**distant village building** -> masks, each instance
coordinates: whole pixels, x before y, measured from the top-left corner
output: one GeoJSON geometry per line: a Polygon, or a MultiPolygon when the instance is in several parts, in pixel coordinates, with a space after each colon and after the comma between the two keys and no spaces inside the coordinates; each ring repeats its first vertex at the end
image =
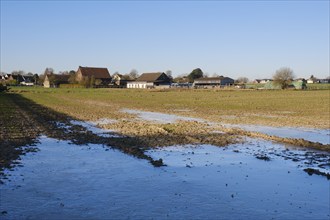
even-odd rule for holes
{"type": "Polygon", "coordinates": [[[120,88],[126,88],[128,82],[132,82],[133,80],[127,75],[118,74],[114,74],[112,77],[112,86],[120,88]]]}
{"type": "Polygon", "coordinates": [[[34,84],[34,82],[35,80],[33,75],[22,75],[23,82],[22,80],[20,83],[20,85],[29,86],[33,86],[34,84]]]}
{"type": "Polygon", "coordinates": [[[330,78],[326,78],[328,79],[321,79],[320,78],[319,83],[330,83],[330,78]]]}
{"type": "Polygon", "coordinates": [[[273,81],[272,79],[256,79],[255,78],[254,83],[258,83],[263,84],[273,81]]]}
{"type": "Polygon", "coordinates": [[[5,74],[4,76],[5,80],[9,81],[10,80],[14,80],[14,79],[12,75],[13,74],[5,74]]]}
{"type": "Polygon", "coordinates": [[[163,72],[158,72],[154,73],[144,73],[134,81],[128,82],[127,83],[127,88],[169,88],[171,85],[171,79],[163,72]]]}
{"type": "Polygon", "coordinates": [[[319,79],[315,77],[313,76],[315,75],[311,75],[311,76],[307,81],[307,83],[311,84],[316,83],[330,83],[330,77],[329,77],[325,79],[319,79]]]}
{"type": "Polygon", "coordinates": [[[76,81],[78,82],[82,82],[85,78],[91,79],[93,76],[95,80],[100,80],[100,83],[103,85],[107,85],[111,83],[111,77],[109,72],[107,68],[88,67],[84,67],[80,66],[79,67],[76,73],[76,81]]]}
{"type": "Polygon", "coordinates": [[[319,83],[319,80],[315,78],[309,78],[307,81],[307,83],[311,84],[315,83],[319,83]]]}
{"type": "Polygon", "coordinates": [[[48,73],[45,77],[43,84],[44,87],[47,88],[56,88],[60,86],[60,84],[68,84],[69,82],[70,75],[66,74],[68,75],[49,74],[48,73]]]}
{"type": "Polygon", "coordinates": [[[199,87],[208,88],[221,87],[230,86],[234,85],[234,79],[227,77],[220,76],[220,77],[201,78],[194,80],[193,86],[197,88],[199,87]]]}
{"type": "Polygon", "coordinates": [[[33,75],[27,75],[29,74],[24,75],[20,74],[6,74],[1,77],[0,78],[1,80],[13,85],[17,85],[32,86],[34,85],[34,79],[33,75]]]}

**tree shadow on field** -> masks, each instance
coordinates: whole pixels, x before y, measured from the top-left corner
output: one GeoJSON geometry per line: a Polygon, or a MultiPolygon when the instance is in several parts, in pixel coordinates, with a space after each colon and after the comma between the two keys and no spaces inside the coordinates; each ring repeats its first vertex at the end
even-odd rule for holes
{"type": "Polygon", "coordinates": [[[163,166],[162,161],[156,161],[144,153],[145,149],[141,147],[145,145],[139,138],[131,137],[103,137],[93,133],[82,126],[72,124],[71,121],[76,119],[74,118],[46,107],[38,104],[33,101],[26,98],[19,94],[11,93],[0,93],[0,175],[3,175],[4,168],[11,168],[17,164],[20,156],[32,151],[39,151],[35,146],[38,142],[38,138],[42,135],[60,140],[65,140],[78,145],[95,144],[101,144],[109,147],[118,149],[130,155],[150,161],[154,166],[163,166]]]}

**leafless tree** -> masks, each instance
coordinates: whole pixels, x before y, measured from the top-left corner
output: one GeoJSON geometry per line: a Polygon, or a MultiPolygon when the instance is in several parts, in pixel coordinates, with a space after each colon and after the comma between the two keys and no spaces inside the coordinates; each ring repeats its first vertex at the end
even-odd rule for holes
{"type": "Polygon", "coordinates": [[[25,75],[25,71],[21,70],[17,71],[18,70],[12,71],[11,75],[12,74],[13,75],[25,75]]]}
{"type": "Polygon", "coordinates": [[[132,69],[129,74],[129,76],[133,79],[137,79],[139,76],[138,71],[136,69],[132,69]]]}
{"type": "Polygon", "coordinates": [[[168,70],[164,73],[172,80],[173,80],[172,71],[170,70],[168,70]]]}
{"type": "Polygon", "coordinates": [[[238,78],[237,78],[236,82],[239,83],[248,83],[249,79],[246,77],[240,77],[238,78]]]}
{"type": "Polygon", "coordinates": [[[44,75],[49,75],[54,74],[54,69],[53,68],[49,68],[47,67],[44,72],[44,75]]]}
{"type": "Polygon", "coordinates": [[[207,72],[203,74],[203,78],[209,78],[209,72],[208,74],[207,72]]]}
{"type": "Polygon", "coordinates": [[[281,86],[282,89],[284,89],[288,87],[293,80],[294,76],[293,70],[288,67],[283,67],[279,69],[278,69],[274,75],[273,74],[273,79],[274,83],[275,83],[281,86]]]}

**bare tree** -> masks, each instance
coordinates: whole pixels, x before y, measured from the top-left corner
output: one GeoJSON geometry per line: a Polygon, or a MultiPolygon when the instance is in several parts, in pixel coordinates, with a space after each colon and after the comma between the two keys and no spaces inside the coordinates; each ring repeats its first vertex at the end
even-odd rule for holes
{"type": "Polygon", "coordinates": [[[239,83],[248,83],[249,79],[246,77],[240,77],[238,78],[237,78],[236,82],[239,83]]]}
{"type": "Polygon", "coordinates": [[[44,75],[49,75],[54,74],[54,69],[52,68],[46,68],[44,72],[44,75]]]}
{"type": "Polygon", "coordinates": [[[57,74],[62,75],[69,75],[69,71],[61,71],[57,74]]]}
{"type": "Polygon", "coordinates": [[[165,73],[167,76],[172,77],[172,71],[171,70],[167,70],[165,73]]]}
{"type": "Polygon", "coordinates": [[[168,70],[164,73],[172,80],[173,80],[172,71],[170,70],[168,70]]]}
{"type": "Polygon", "coordinates": [[[13,75],[25,75],[25,71],[21,70],[17,71],[18,70],[12,71],[11,75],[12,74],[13,75]]]}
{"type": "Polygon", "coordinates": [[[284,89],[288,87],[293,80],[294,77],[293,70],[288,67],[283,67],[279,69],[278,69],[274,75],[273,74],[273,79],[274,83],[275,83],[281,86],[282,89],[284,89]]]}
{"type": "Polygon", "coordinates": [[[203,78],[209,78],[209,72],[208,74],[207,72],[203,74],[203,78]]]}
{"type": "Polygon", "coordinates": [[[137,79],[139,76],[138,71],[136,69],[132,69],[130,73],[129,72],[129,76],[133,79],[137,79]]]}

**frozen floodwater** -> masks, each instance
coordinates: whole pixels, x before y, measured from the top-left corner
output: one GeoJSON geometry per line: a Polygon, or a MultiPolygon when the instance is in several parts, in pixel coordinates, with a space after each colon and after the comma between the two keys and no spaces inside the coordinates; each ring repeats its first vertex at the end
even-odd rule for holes
{"type": "Polygon", "coordinates": [[[73,120],[70,121],[70,123],[74,125],[78,125],[86,128],[87,130],[92,132],[93,133],[103,137],[121,137],[118,135],[113,133],[115,132],[114,130],[106,129],[102,129],[97,127],[97,125],[105,124],[110,123],[114,123],[114,121],[112,120],[106,119],[108,120],[103,119],[96,122],[88,122],[73,120]]]}
{"type": "Polygon", "coordinates": [[[162,158],[167,167],[155,168],[145,160],[137,159],[117,151],[98,145],[78,146],[65,141],[60,141],[42,136],[38,145],[40,151],[23,156],[21,162],[22,166],[6,172],[8,179],[4,180],[4,184],[0,185],[1,193],[1,204],[0,211],[1,219],[164,219],[321,219],[329,219],[329,180],[322,176],[314,175],[310,176],[303,171],[305,164],[303,159],[306,152],[297,149],[292,152],[303,160],[296,162],[282,156],[287,150],[281,145],[275,145],[269,142],[251,140],[245,144],[238,144],[223,148],[207,145],[195,146],[191,145],[171,147],[151,150],[146,152],[156,159],[162,158]],[[270,161],[256,159],[256,154],[262,154],[267,152],[272,152],[270,161]]]}
{"type": "Polygon", "coordinates": [[[172,114],[168,114],[155,112],[142,111],[138,110],[126,109],[121,110],[126,113],[133,114],[137,114],[139,118],[143,119],[144,120],[156,122],[161,123],[174,123],[178,120],[191,121],[195,121],[204,122],[204,120],[196,118],[180,116],[172,114]]]}
{"type": "Polygon", "coordinates": [[[258,132],[266,134],[271,135],[287,138],[294,138],[299,139],[301,138],[309,141],[322,143],[323,144],[330,144],[330,129],[319,129],[301,128],[279,127],[262,126],[258,125],[227,125],[225,126],[231,127],[235,127],[246,130],[258,132]]]}

